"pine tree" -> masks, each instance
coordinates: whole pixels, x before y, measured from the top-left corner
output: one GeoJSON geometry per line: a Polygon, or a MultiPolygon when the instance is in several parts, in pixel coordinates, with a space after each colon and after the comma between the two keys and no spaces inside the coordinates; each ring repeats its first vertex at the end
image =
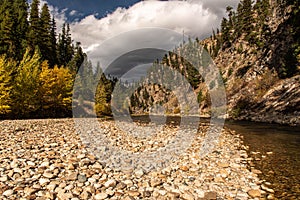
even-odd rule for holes
{"type": "Polygon", "coordinates": [[[72,45],[72,41],[71,37],[69,24],[64,24],[62,30],[61,35],[60,33],[59,38],[57,50],[57,56],[59,64],[62,65],[67,66],[67,65],[71,60],[73,57],[74,53],[74,49],[72,45]]]}
{"type": "Polygon", "coordinates": [[[13,36],[14,32],[15,34],[14,27],[14,20],[15,16],[14,15],[12,2],[8,0],[4,0],[2,5],[1,6],[1,16],[0,16],[2,20],[1,22],[0,37],[1,35],[0,42],[0,50],[1,54],[6,53],[8,57],[14,57],[16,48],[15,39],[13,36]]]}
{"type": "Polygon", "coordinates": [[[229,21],[225,18],[223,18],[221,24],[221,30],[222,34],[221,38],[221,42],[224,44],[226,43],[227,45],[223,45],[227,47],[228,47],[228,45],[231,41],[230,36],[230,26],[229,21]]]}
{"type": "Polygon", "coordinates": [[[31,4],[30,14],[29,23],[30,21],[29,34],[28,36],[31,47],[33,49],[37,46],[39,45],[40,41],[40,31],[41,33],[40,26],[39,10],[39,6],[40,2],[39,0],[33,0],[31,4]]]}
{"type": "Polygon", "coordinates": [[[239,32],[241,33],[245,33],[246,35],[246,37],[250,35],[254,29],[253,24],[254,21],[252,9],[252,1],[250,0],[242,0],[240,4],[238,6],[238,14],[239,32]]]}
{"type": "Polygon", "coordinates": [[[68,63],[68,67],[72,72],[77,73],[83,62],[86,55],[84,54],[82,49],[80,45],[80,42],[77,42],[76,45],[75,49],[75,53],[71,61],[68,63]]]}
{"type": "Polygon", "coordinates": [[[27,39],[26,35],[28,31],[27,10],[28,8],[26,0],[18,0],[12,1],[6,0],[2,0],[0,8],[0,54],[7,54],[7,56],[13,58],[18,61],[21,60],[26,48],[27,44],[27,39]]]}
{"type": "Polygon", "coordinates": [[[56,31],[56,22],[54,18],[54,17],[53,15],[51,24],[50,39],[51,45],[50,47],[51,49],[49,53],[52,59],[53,64],[58,64],[57,55],[57,48],[56,31]]]}
{"type": "Polygon", "coordinates": [[[16,49],[14,58],[18,60],[18,61],[21,60],[26,50],[28,44],[26,35],[28,31],[29,26],[28,19],[28,5],[26,0],[15,0],[13,4],[13,9],[15,13],[16,18],[15,21],[14,30],[15,28],[15,33],[14,37],[16,38],[16,49]]]}
{"type": "Polygon", "coordinates": [[[48,6],[47,4],[44,4],[42,8],[40,19],[40,41],[38,45],[40,49],[43,61],[44,60],[48,60],[50,66],[53,66],[55,61],[56,60],[53,60],[51,49],[52,45],[51,40],[51,18],[48,6]]]}

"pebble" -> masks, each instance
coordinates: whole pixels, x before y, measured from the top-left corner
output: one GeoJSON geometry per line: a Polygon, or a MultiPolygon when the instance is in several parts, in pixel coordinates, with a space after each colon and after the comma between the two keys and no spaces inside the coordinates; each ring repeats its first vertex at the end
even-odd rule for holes
{"type": "Polygon", "coordinates": [[[96,197],[93,197],[97,200],[102,200],[107,198],[109,196],[105,193],[100,193],[94,196],[96,197]]]}
{"type": "Polygon", "coordinates": [[[138,169],[140,170],[135,171],[135,175],[139,178],[140,178],[144,175],[144,171],[142,169],[138,169]]]}
{"type": "Polygon", "coordinates": [[[7,190],[5,191],[4,191],[2,195],[7,197],[11,196],[14,192],[13,190],[7,190]]]}
{"type": "MultiPolygon", "coordinates": [[[[74,200],[83,199],[87,200],[92,199],[189,199],[230,199],[234,197],[242,199],[258,198],[263,195],[272,200],[273,194],[263,194],[264,191],[270,193],[272,189],[268,188],[271,184],[260,182],[266,184],[261,186],[257,175],[258,171],[254,167],[250,172],[247,168],[248,161],[252,161],[248,155],[246,149],[239,137],[228,130],[223,131],[219,138],[220,144],[216,146],[216,150],[206,157],[201,158],[199,145],[203,142],[202,134],[196,134],[194,141],[185,152],[181,154],[179,158],[153,171],[148,171],[148,163],[129,170],[124,170],[114,167],[92,155],[90,151],[94,142],[98,140],[97,135],[93,135],[93,141],[84,146],[80,139],[82,135],[78,135],[74,129],[73,119],[61,119],[49,120],[19,120],[13,121],[5,120],[0,122],[0,129],[4,130],[0,142],[0,199],[68,199],[74,200]],[[15,127],[20,127],[27,132],[15,132],[15,127]],[[21,156],[17,156],[14,152],[18,152],[21,156]]],[[[121,132],[114,126],[112,121],[100,122],[101,127],[105,130],[109,139],[117,146],[133,152],[139,153],[139,149],[145,151],[155,151],[167,144],[170,139],[174,137],[174,128],[165,127],[150,140],[146,139],[131,137],[121,132]]],[[[206,126],[200,128],[202,132],[206,126]]],[[[137,131],[132,127],[132,132],[137,131]]]]}
{"type": "Polygon", "coordinates": [[[43,175],[45,178],[49,178],[50,179],[56,176],[54,174],[45,172],[43,175]]]}
{"type": "Polygon", "coordinates": [[[259,190],[249,190],[248,193],[251,197],[255,198],[256,197],[261,197],[261,191],[259,190]]]}
{"type": "Polygon", "coordinates": [[[80,183],[85,183],[87,181],[87,177],[84,175],[78,175],[78,178],[77,178],[80,183]]]}
{"type": "Polygon", "coordinates": [[[217,198],[217,193],[215,192],[209,191],[211,192],[207,192],[204,194],[204,198],[208,200],[216,200],[217,198]]]}
{"type": "Polygon", "coordinates": [[[104,185],[106,188],[111,187],[115,187],[116,185],[116,181],[113,179],[108,180],[107,183],[106,181],[104,185]]]}
{"type": "Polygon", "coordinates": [[[0,177],[0,181],[3,182],[4,182],[8,181],[8,176],[6,175],[4,175],[0,177]]]}
{"type": "Polygon", "coordinates": [[[41,178],[40,180],[39,178],[39,182],[41,186],[43,186],[50,182],[50,180],[45,178],[41,178]]]}

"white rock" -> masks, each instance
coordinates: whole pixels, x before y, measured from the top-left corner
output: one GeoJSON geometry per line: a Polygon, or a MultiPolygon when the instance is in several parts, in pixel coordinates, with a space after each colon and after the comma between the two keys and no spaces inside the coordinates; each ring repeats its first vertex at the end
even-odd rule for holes
{"type": "Polygon", "coordinates": [[[97,200],[102,200],[107,198],[109,196],[105,193],[98,193],[97,196],[96,194],[94,198],[97,200]]]}
{"type": "Polygon", "coordinates": [[[13,195],[14,191],[12,190],[6,190],[5,193],[4,191],[2,195],[8,197],[12,195],[13,195]]]}
{"type": "Polygon", "coordinates": [[[45,178],[43,178],[39,179],[40,186],[41,185],[43,186],[50,182],[50,180],[45,178]]]}
{"type": "Polygon", "coordinates": [[[104,186],[108,188],[109,187],[115,187],[116,185],[116,181],[113,179],[111,179],[107,181],[104,185],[104,186]]]}

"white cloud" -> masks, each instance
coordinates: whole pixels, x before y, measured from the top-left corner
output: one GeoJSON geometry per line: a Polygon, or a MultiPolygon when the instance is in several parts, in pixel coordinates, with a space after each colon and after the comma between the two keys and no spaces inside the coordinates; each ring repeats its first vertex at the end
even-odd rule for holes
{"type": "Polygon", "coordinates": [[[127,9],[123,8],[119,8],[112,13],[101,19],[97,19],[92,15],[86,17],[79,22],[72,24],[72,34],[75,40],[80,40],[86,50],[92,45],[98,44],[109,38],[122,32],[133,30],[138,28],[153,27],[167,28],[175,31],[182,32],[183,30],[188,34],[192,36],[204,37],[209,35],[212,29],[218,26],[220,22],[219,17],[214,13],[209,11],[209,9],[205,9],[202,4],[179,1],[144,1],[138,3],[127,9]]]}
{"type": "MultiPolygon", "coordinates": [[[[98,19],[93,15],[88,16],[79,21],[75,21],[71,25],[72,36],[75,41],[80,41],[85,51],[87,51],[88,55],[95,57],[102,47],[101,45],[104,41],[121,33],[142,28],[154,27],[170,29],[181,34],[183,30],[188,35],[194,37],[198,37],[201,39],[207,37],[211,34],[213,28],[216,29],[220,24],[222,18],[225,14],[225,8],[229,5],[235,7],[239,0],[188,0],[184,1],[172,0],[168,1],[150,0],[142,1],[128,8],[117,8],[114,12],[109,14],[104,18],[98,19]]],[[[56,8],[50,5],[49,8],[56,18],[58,30],[66,20],[66,10],[60,11],[56,8]]],[[[128,41],[119,41],[118,46],[122,49],[128,45],[128,41]]],[[[136,41],[142,42],[141,38],[136,38],[136,41]]],[[[69,15],[76,14],[72,10],[69,15]]],[[[143,36],[135,36],[138,37],[145,37],[143,36]]]]}

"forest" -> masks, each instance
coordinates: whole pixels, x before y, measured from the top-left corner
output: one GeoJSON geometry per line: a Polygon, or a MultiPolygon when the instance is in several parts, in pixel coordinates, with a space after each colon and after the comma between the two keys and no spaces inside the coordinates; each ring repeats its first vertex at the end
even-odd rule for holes
{"type": "Polygon", "coordinates": [[[40,4],[39,0],[33,0],[29,10],[29,6],[26,0],[0,0],[0,81],[0,114],[2,118],[7,118],[52,117],[56,116],[65,117],[71,115],[72,97],[72,88],[75,76],[79,68],[86,56],[83,52],[79,42],[74,42],[71,37],[69,24],[64,24],[61,33],[57,34],[55,18],[51,15],[47,4],[42,5],[42,10],[39,9],[40,4]]]}

